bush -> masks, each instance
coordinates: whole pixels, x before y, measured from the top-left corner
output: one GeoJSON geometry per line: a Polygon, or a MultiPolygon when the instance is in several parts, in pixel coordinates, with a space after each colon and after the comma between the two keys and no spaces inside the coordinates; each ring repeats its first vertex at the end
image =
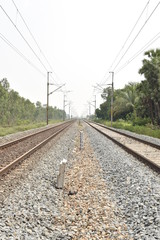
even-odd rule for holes
{"type": "Polygon", "coordinates": [[[17,122],[17,126],[26,125],[28,125],[32,122],[29,120],[18,120],[17,122]]]}
{"type": "Polygon", "coordinates": [[[136,125],[140,126],[144,126],[152,122],[150,120],[149,118],[144,118],[136,117],[133,121],[132,125],[135,126],[136,125]]]}
{"type": "MultiPolygon", "coordinates": [[[[156,126],[154,126],[149,123],[144,126],[140,126],[140,125],[133,126],[133,123],[129,122],[125,122],[124,120],[124,122],[120,120],[119,122],[113,122],[113,126],[114,128],[123,129],[140,134],[151,136],[157,138],[159,138],[160,140],[160,129],[156,126]]],[[[106,121],[100,121],[99,119],[99,122],[105,125],[110,126],[111,126],[111,123],[106,121]]],[[[147,118],[145,119],[140,119],[143,120],[143,124],[146,120],[147,122],[147,118]]],[[[149,119],[148,119],[149,121],[151,120],[149,119]]]]}

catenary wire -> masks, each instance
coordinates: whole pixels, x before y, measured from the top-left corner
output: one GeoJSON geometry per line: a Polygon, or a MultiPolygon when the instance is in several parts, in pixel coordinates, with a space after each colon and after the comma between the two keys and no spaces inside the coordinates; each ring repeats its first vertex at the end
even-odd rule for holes
{"type": "MultiPolygon", "coordinates": [[[[115,70],[115,74],[118,74],[121,70],[127,66],[137,57],[147,48],[160,38],[160,32],[157,34],[146,44],[136,53],[128,60],[116,71],[115,70]]],[[[105,84],[110,78],[110,74],[108,77],[101,85],[105,84]]]]}
{"type": "Polygon", "coordinates": [[[30,61],[22,52],[18,50],[18,48],[13,45],[4,35],[0,33],[0,38],[10,47],[19,55],[26,61],[42,75],[45,77],[46,76],[39,68],[35,66],[35,64],[30,61]]]}
{"type": "Polygon", "coordinates": [[[16,29],[20,35],[26,43],[36,57],[39,61],[46,71],[48,71],[46,67],[43,63],[39,57],[28,42],[21,32],[14,23],[10,17],[1,5],[0,6],[1,8],[4,13],[12,24],[16,29]]]}
{"type": "Polygon", "coordinates": [[[42,54],[49,66],[52,70],[53,71],[52,67],[49,62],[45,55],[41,49],[35,38],[27,24],[25,20],[17,6],[14,1],[15,0],[12,0],[13,3],[16,9],[22,20],[25,25],[31,36],[38,48],[41,54],[42,54]]]}
{"type": "MultiPolygon", "coordinates": [[[[155,11],[158,7],[160,3],[159,1],[158,3],[149,16],[145,22],[142,26],[141,28],[131,43],[125,52],[120,59],[117,64],[114,68],[113,71],[115,71],[115,70],[120,63],[123,58],[130,48],[140,33],[151,17],[155,11]]],[[[111,75],[109,75],[106,80],[104,80],[102,84],[104,84],[109,80],[110,76],[111,75]]]]}
{"type": "MultiPolygon", "coordinates": [[[[116,71],[115,70],[115,74],[117,74],[124,68],[128,65],[137,57],[147,48],[160,38],[160,32],[158,33],[147,43],[137,52],[128,60],[116,71]]],[[[110,76],[110,74],[107,79],[102,83],[102,85],[109,80],[110,76]]]]}
{"type": "MultiPolygon", "coordinates": [[[[150,0],[149,0],[142,11],[135,24],[131,30],[128,36],[119,52],[116,56],[112,64],[109,69],[110,69],[111,69],[114,63],[115,63],[121,52],[125,46],[132,33],[137,25],[142,16],[146,9],[149,4],[150,0]]],[[[109,75],[106,80],[102,81],[104,82],[101,81],[102,86],[106,81],[108,81],[110,77],[110,76],[111,75],[109,75]]],[[[108,73],[109,70],[105,73],[105,74],[103,78],[105,78],[108,73]]]]}
{"type": "Polygon", "coordinates": [[[130,37],[138,23],[146,9],[149,4],[150,0],[149,0],[142,11],[136,22],[130,32],[124,43],[122,47],[116,56],[114,60],[109,69],[112,69],[112,67],[116,61],[120,54],[124,48],[130,37]]]}
{"type": "Polygon", "coordinates": [[[130,48],[137,38],[144,27],[152,16],[154,12],[155,12],[158,7],[160,3],[159,1],[158,3],[147,19],[138,32],[128,47],[118,62],[114,68],[113,71],[115,71],[115,70],[122,60],[123,58],[126,54],[130,48]]]}
{"type": "Polygon", "coordinates": [[[126,63],[121,66],[115,73],[117,74],[118,73],[129,64],[137,57],[143,52],[145,52],[143,51],[147,48],[160,38],[160,32],[157,34],[146,44],[135,54],[127,61],[126,62],[126,63]]]}
{"type": "MultiPolygon", "coordinates": [[[[30,29],[23,16],[22,15],[22,14],[18,8],[14,0],[12,0],[12,2],[21,18],[27,29],[31,36],[38,48],[40,52],[48,64],[50,68],[60,82],[61,82],[61,81],[56,73],[53,69],[53,68],[47,58],[42,50],[39,45],[36,39],[30,29]]],[[[55,78],[54,80],[52,74],[51,77],[54,81],[56,81],[55,78]]]]}

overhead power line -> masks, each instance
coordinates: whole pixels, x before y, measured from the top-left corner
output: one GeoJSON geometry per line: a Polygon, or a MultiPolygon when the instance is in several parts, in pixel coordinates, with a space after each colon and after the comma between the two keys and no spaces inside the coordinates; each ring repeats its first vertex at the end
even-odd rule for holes
{"type": "MultiPolygon", "coordinates": [[[[44,53],[40,47],[40,46],[37,41],[30,29],[23,16],[22,15],[22,14],[18,8],[14,0],[12,0],[12,2],[21,18],[29,33],[34,41],[40,52],[48,64],[50,68],[60,82],[61,82],[61,81],[51,65],[44,53]]],[[[52,75],[51,77],[55,82],[55,78],[54,80],[52,75]]]]}
{"type": "Polygon", "coordinates": [[[16,29],[25,42],[31,50],[41,64],[44,68],[47,72],[48,70],[39,57],[33,49],[29,43],[26,39],[21,32],[14,23],[13,21],[1,5],[0,6],[1,8],[4,13],[12,24],[16,29]]]}
{"type": "Polygon", "coordinates": [[[150,0],[149,0],[142,11],[136,22],[130,32],[124,43],[122,47],[116,56],[112,64],[109,69],[105,74],[103,78],[107,77],[105,76],[108,75],[107,79],[102,82],[101,80],[102,85],[103,84],[110,79],[110,75],[108,73],[111,69],[112,71],[112,67],[118,58],[120,54],[124,48],[130,37],[138,23],[146,9],[149,4],[150,0]]]}
{"type": "Polygon", "coordinates": [[[159,2],[151,13],[147,19],[138,32],[128,47],[118,62],[114,68],[113,71],[115,71],[115,70],[122,60],[123,58],[126,54],[130,48],[137,38],[144,27],[152,16],[154,12],[155,12],[158,7],[160,3],[160,2],[159,2]]]}
{"type": "Polygon", "coordinates": [[[30,61],[22,52],[18,50],[19,49],[15,47],[5,36],[0,33],[0,38],[10,47],[19,55],[26,61],[29,63],[27,64],[29,64],[37,70],[41,75],[46,76],[39,68],[35,66],[35,64],[30,61]]]}
{"type": "Polygon", "coordinates": [[[130,32],[123,45],[119,52],[115,58],[111,66],[110,65],[110,69],[112,69],[112,67],[116,61],[120,54],[124,48],[130,37],[138,23],[142,16],[144,12],[149,4],[150,0],[149,0],[142,11],[136,22],[130,32]]]}
{"type": "MultiPolygon", "coordinates": [[[[115,74],[117,74],[123,69],[127,66],[137,57],[142,53],[151,45],[160,38],[160,32],[157,34],[147,43],[137,52],[128,60],[116,71],[115,70],[115,74]]],[[[102,85],[109,80],[110,76],[110,74],[107,79],[102,83],[102,85]]]]}
{"type": "Polygon", "coordinates": [[[115,73],[118,73],[129,64],[137,57],[143,52],[144,52],[146,48],[147,48],[156,41],[160,38],[160,32],[157,34],[146,44],[135,54],[127,61],[126,62],[126,63],[121,66],[115,73]]]}
{"type": "Polygon", "coordinates": [[[45,55],[41,49],[35,38],[27,24],[24,18],[18,8],[14,1],[15,0],[12,0],[13,3],[16,9],[22,20],[25,25],[31,36],[38,48],[40,52],[43,56],[51,69],[53,71],[52,67],[49,62],[45,55]]]}

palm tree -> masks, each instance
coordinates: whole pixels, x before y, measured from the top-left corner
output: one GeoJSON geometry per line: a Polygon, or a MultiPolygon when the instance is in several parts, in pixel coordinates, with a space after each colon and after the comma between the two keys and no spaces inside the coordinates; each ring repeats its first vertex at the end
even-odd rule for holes
{"type": "Polygon", "coordinates": [[[135,115],[135,105],[138,100],[138,97],[136,89],[137,87],[137,83],[130,82],[129,84],[125,86],[125,88],[121,90],[117,90],[115,94],[114,109],[114,116],[124,117],[129,113],[134,113],[135,115]]]}
{"type": "Polygon", "coordinates": [[[155,49],[157,50],[151,50],[144,53],[146,54],[143,54],[149,58],[143,60],[143,65],[141,69],[139,71],[140,74],[144,74],[147,82],[146,84],[144,80],[145,87],[143,87],[143,89],[144,99],[148,99],[148,101],[150,104],[150,113],[152,121],[152,123],[156,122],[159,126],[160,124],[160,49],[155,49]]]}

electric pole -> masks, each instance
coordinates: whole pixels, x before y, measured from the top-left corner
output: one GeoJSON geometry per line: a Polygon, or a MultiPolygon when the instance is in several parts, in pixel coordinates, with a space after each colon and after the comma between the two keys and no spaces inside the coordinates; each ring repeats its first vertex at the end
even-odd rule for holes
{"type": "Polygon", "coordinates": [[[53,91],[51,92],[49,92],[49,85],[55,85],[53,83],[49,83],[49,73],[53,73],[51,72],[47,72],[47,101],[46,112],[47,126],[48,124],[48,117],[49,103],[49,95],[53,94],[53,93],[63,87],[65,84],[63,84],[53,91]]]}
{"type": "Polygon", "coordinates": [[[110,72],[108,73],[112,73],[112,82],[111,86],[112,84],[111,98],[111,126],[112,128],[113,118],[113,102],[114,88],[114,72],[110,72]]]}
{"type": "Polygon", "coordinates": [[[64,98],[66,98],[66,94],[72,91],[65,91],[64,93],[63,106],[63,121],[65,121],[65,116],[66,112],[65,114],[65,107],[70,103],[66,104],[67,100],[64,98]]]}
{"type": "Polygon", "coordinates": [[[95,97],[95,101],[94,99],[95,107],[95,113],[96,111],[96,94],[95,97]]]}
{"type": "Polygon", "coordinates": [[[46,111],[47,109],[46,113],[47,117],[46,115],[47,122],[47,126],[48,124],[48,115],[49,101],[49,73],[50,73],[52,72],[47,72],[47,102],[46,111]]]}

